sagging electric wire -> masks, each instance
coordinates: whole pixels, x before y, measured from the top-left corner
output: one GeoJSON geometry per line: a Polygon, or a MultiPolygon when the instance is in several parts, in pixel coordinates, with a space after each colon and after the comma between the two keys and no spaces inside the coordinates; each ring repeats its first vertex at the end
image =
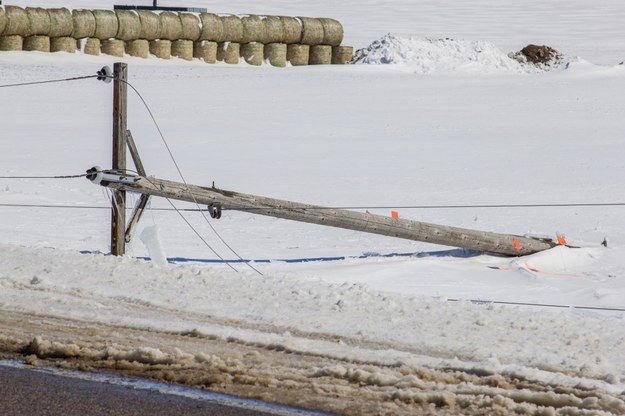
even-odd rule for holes
{"type": "MultiPolygon", "coordinates": [[[[170,147],[167,142],[161,129],[154,115],[146,101],[137,89],[129,82],[125,80],[105,74],[106,77],[122,82],[129,86],[137,95],[142,102],[154,124],[161,139],[178,173],[188,192],[188,184],[176,160],[170,147]]],[[[239,259],[243,260],[243,257],[238,254],[225,240],[217,231],[205,215],[205,211],[201,210],[200,206],[192,192],[189,192],[198,210],[206,222],[214,233],[225,246],[239,259]]],[[[248,263],[245,263],[247,266],[260,275],[263,275],[260,271],[248,263]]],[[[171,201],[169,201],[171,205],[175,207],[171,201]]]]}

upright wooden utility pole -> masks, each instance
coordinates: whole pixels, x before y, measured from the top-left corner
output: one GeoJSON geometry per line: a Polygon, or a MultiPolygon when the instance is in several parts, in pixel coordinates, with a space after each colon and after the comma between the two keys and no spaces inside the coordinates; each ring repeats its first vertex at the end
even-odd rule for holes
{"type": "MultiPolygon", "coordinates": [[[[113,111],[113,132],[112,169],[124,173],[126,168],[127,100],[127,64],[123,63],[115,63],[113,74],[114,78],[113,111]]],[[[111,227],[111,254],[119,256],[125,254],[125,250],[126,194],[125,190],[114,190],[112,196],[111,227]]]]}

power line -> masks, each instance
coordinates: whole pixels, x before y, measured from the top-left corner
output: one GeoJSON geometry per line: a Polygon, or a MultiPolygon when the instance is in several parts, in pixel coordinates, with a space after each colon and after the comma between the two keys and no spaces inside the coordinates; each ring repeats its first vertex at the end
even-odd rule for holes
{"type": "Polygon", "coordinates": [[[86,173],[84,174],[71,175],[49,176],[0,176],[0,179],[63,179],[76,178],[85,177],[89,174],[86,173]]]}
{"type": "Polygon", "coordinates": [[[476,300],[477,299],[445,299],[449,302],[456,302],[467,301],[476,304],[498,304],[502,305],[523,306],[548,307],[550,308],[573,309],[592,310],[625,312],[625,308],[613,307],[615,308],[605,307],[579,306],[567,305],[551,304],[547,304],[524,302],[502,301],[476,300]]]}
{"type": "MultiPolygon", "coordinates": [[[[543,207],[547,208],[556,207],[593,207],[616,206],[625,206],[625,202],[614,202],[612,203],[579,203],[531,204],[502,204],[450,205],[395,205],[375,206],[376,205],[349,206],[315,207],[310,209],[328,210],[339,209],[462,209],[485,208],[528,208],[543,207]]],[[[261,209],[267,207],[257,206],[259,207],[231,208],[223,207],[222,210],[230,210],[247,211],[261,209]]],[[[277,207],[272,209],[281,210],[305,210],[306,208],[277,207]]]]}
{"type": "MultiPolygon", "coordinates": [[[[512,208],[535,207],[596,207],[619,206],[625,206],[625,203],[578,203],[574,204],[516,204],[508,205],[504,204],[492,205],[445,205],[447,206],[435,205],[403,206],[347,206],[321,207],[309,208],[317,210],[354,209],[460,209],[483,208],[512,208]]],[[[0,206],[13,207],[30,207],[53,208],[86,208],[107,209],[111,207],[76,205],[62,205],[14,204],[0,204],[0,206]]],[[[267,208],[259,206],[257,207],[239,207],[235,208],[221,207],[225,211],[252,211],[267,208]]],[[[5,179],[40,178],[49,179],[83,177],[87,174],[81,175],[58,177],[0,177],[0,179],[5,179]]],[[[207,212],[209,209],[195,208],[176,208],[177,210],[187,212],[207,212]]],[[[306,210],[307,208],[276,207],[271,209],[278,210],[306,210]]],[[[153,206],[152,210],[157,211],[176,211],[171,208],[154,208],[153,206]]]]}
{"type": "Polygon", "coordinates": [[[49,80],[40,81],[28,82],[9,84],[0,85],[0,88],[19,87],[25,86],[45,84],[63,82],[75,81],[80,80],[100,77],[100,75],[89,75],[87,76],[83,76],[68,78],[49,80]]]}
{"type": "MultiPolygon", "coordinates": [[[[176,169],[186,188],[188,189],[188,184],[173,154],[155,117],[146,101],[137,89],[129,82],[118,78],[113,78],[128,85],[138,96],[144,105],[155,126],[160,137],[176,169]]],[[[189,192],[194,201],[194,202],[205,221],[214,233],[225,246],[237,257],[242,260],[243,259],[225,240],[217,231],[200,208],[200,206],[193,193],[189,192]]],[[[248,263],[245,263],[247,266],[260,275],[262,275],[261,272],[248,263]]],[[[208,244],[199,234],[195,229],[194,232],[207,244],[208,244]]],[[[169,203],[176,209],[175,205],[168,199],[169,203]]]]}

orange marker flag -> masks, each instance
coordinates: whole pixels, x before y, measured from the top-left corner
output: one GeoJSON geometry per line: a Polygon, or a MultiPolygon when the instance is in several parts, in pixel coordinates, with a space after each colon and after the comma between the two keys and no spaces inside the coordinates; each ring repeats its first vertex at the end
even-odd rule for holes
{"type": "Polygon", "coordinates": [[[568,244],[566,239],[564,235],[557,234],[557,243],[560,245],[566,245],[568,244]]]}
{"type": "Polygon", "coordinates": [[[513,243],[514,247],[517,251],[521,249],[521,245],[517,239],[515,238],[513,238],[513,243]]]}
{"type": "Polygon", "coordinates": [[[397,211],[391,211],[391,214],[392,218],[397,219],[399,218],[399,215],[397,211]]]}

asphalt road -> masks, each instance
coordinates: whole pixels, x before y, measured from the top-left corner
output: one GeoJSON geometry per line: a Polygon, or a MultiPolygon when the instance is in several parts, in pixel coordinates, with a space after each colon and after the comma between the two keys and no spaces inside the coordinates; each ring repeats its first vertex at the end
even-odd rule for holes
{"type": "MultiPolygon", "coordinates": [[[[58,415],[69,416],[87,415],[94,416],[104,415],[111,416],[144,415],[157,416],[186,415],[190,416],[201,415],[245,416],[256,415],[272,415],[276,414],[227,406],[199,399],[192,399],[174,395],[161,393],[153,390],[135,389],[130,387],[94,381],[83,380],[34,370],[29,368],[21,368],[0,366],[0,416],[21,416],[25,415],[38,416],[58,415]]],[[[278,414],[289,414],[281,410],[278,414]]]]}

